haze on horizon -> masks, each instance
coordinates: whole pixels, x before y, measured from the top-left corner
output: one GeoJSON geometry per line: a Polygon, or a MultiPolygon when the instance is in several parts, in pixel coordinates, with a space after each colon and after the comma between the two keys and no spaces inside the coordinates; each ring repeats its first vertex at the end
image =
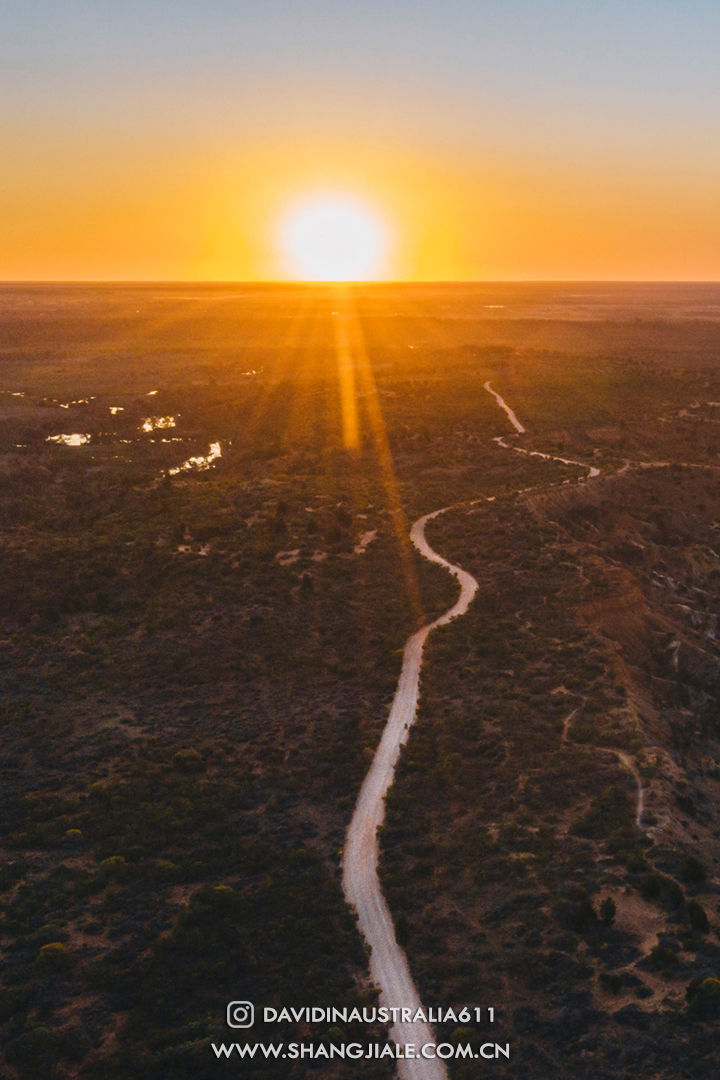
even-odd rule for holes
{"type": "Polygon", "coordinates": [[[484,0],[449,0],[441,8],[424,0],[263,0],[174,0],[71,0],[61,5],[31,0],[0,10],[0,280],[260,280],[286,277],[276,239],[278,222],[294,200],[322,191],[365,201],[390,226],[395,242],[385,276],[405,280],[717,280],[720,276],[720,144],[719,7],[708,0],[691,0],[681,7],[670,0],[484,0]]]}

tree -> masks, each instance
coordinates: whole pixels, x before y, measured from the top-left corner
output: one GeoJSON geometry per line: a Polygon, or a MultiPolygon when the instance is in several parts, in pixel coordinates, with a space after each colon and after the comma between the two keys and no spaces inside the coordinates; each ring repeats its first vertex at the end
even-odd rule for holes
{"type": "Polygon", "coordinates": [[[602,902],[599,909],[601,921],[602,921],[605,927],[610,927],[614,922],[617,910],[614,900],[610,897],[606,897],[602,902]]]}

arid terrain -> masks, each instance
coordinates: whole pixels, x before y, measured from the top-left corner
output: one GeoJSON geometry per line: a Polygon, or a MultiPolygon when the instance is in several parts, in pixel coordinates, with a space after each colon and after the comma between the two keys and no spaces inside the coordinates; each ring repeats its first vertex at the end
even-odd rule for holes
{"type": "MultiPolygon", "coordinates": [[[[0,287],[0,692],[1,696],[0,1011],[5,1075],[23,1080],[195,1080],[242,1075],[293,1080],[390,1077],[389,1061],[217,1060],[211,1045],[246,1038],[226,1025],[225,1005],[375,1007],[367,947],[342,893],[343,847],[357,799],[388,719],[408,637],[456,603],[458,581],[410,543],[411,523],[446,506],[424,529],[430,548],[479,583],[466,614],[432,631],[425,644],[417,719],[408,731],[379,832],[381,886],[420,999],[428,1007],[483,1009],[481,1022],[436,1024],[438,1041],[510,1044],[510,1060],[446,1062],[450,1080],[490,1075],[521,1080],[705,1079],[720,1068],[720,285],[542,284],[323,286],[263,285],[7,285],[0,287]],[[526,429],[518,433],[486,382],[526,429]]],[[[387,1042],[382,1024],[259,1023],[251,1041],[387,1042]]]]}

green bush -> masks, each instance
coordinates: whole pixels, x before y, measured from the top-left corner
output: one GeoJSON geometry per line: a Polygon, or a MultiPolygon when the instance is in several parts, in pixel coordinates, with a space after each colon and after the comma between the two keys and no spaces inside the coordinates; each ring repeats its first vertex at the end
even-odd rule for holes
{"type": "Polygon", "coordinates": [[[651,951],[648,966],[652,968],[659,969],[677,966],[679,962],[677,955],[673,950],[665,946],[657,945],[651,951]]]}
{"type": "Polygon", "coordinates": [[[184,749],[176,752],[173,757],[173,767],[184,774],[195,774],[205,772],[207,767],[199,753],[193,749],[184,749]]]}
{"type": "Polygon", "coordinates": [[[687,988],[686,995],[690,1011],[703,1020],[710,1020],[720,1018],[720,979],[711,977],[703,980],[693,980],[687,988]]]}
{"type": "Polygon", "coordinates": [[[103,860],[100,864],[100,869],[105,878],[119,879],[126,875],[127,866],[124,857],[120,856],[112,856],[103,860]]]}
{"type": "Polygon", "coordinates": [[[36,944],[43,945],[54,943],[60,943],[64,942],[69,938],[69,934],[52,924],[45,924],[33,934],[33,939],[36,944]]]}

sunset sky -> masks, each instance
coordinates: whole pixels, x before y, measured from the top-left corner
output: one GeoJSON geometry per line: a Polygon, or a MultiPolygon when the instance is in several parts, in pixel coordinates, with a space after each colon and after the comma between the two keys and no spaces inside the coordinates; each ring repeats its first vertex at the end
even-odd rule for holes
{"type": "Polygon", "coordinates": [[[0,278],[7,280],[283,279],[293,272],[282,249],[281,223],[293,206],[310,196],[346,197],[366,205],[386,225],[388,241],[382,275],[393,279],[719,279],[720,266],[720,5],[714,0],[398,0],[29,0],[21,5],[5,0],[0,9],[0,278]]]}

